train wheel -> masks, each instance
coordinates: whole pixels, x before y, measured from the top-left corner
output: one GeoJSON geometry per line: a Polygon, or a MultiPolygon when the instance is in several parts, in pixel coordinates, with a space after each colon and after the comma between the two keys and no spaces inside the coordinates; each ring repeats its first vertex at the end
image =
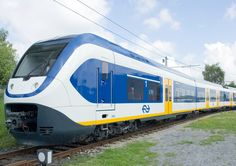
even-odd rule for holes
{"type": "Polygon", "coordinates": [[[108,124],[108,136],[111,137],[115,137],[113,136],[117,135],[117,129],[115,128],[117,128],[114,124],[110,124],[109,126],[108,124]]]}
{"type": "Polygon", "coordinates": [[[103,126],[97,126],[94,133],[95,139],[97,141],[98,141],[108,138],[108,127],[106,128],[103,126]]]}

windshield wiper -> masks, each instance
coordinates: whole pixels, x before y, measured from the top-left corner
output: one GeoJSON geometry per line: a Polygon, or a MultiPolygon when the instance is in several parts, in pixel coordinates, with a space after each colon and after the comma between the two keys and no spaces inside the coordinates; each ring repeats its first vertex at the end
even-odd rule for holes
{"type": "Polygon", "coordinates": [[[45,64],[43,63],[40,64],[31,70],[27,75],[23,77],[23,80],[26,81],[30,79],[31,73],[32,73],[38,69],[45,64]]]}

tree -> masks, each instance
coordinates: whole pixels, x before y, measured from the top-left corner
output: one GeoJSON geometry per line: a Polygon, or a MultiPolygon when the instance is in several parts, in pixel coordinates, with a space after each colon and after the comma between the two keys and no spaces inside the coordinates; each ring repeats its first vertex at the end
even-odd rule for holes
{"type": "Polygon", "coordinates": [[[219,84],[224,85],[224,82],[225,72],[220,68],[219,63],[215,63],[217,64],[209,65],[205,65],[205,71],[202,72],[203,76],[204,76],[204,80],[219,84]]]}
{"type": "Polygon", "coordinates": [[[6,30],[2,29],[0,29],[0,40],[2,41],[6,41],[7,35],[8,37],[8,32],[6,30]]]}
{"type": "Polygon", "coordinates": [[[236,88],[236,85],[234,81],[232,81],[228,84],[225,84],[230,87],[236,88]]]}
{"type": "Polygon", "coordinates": [[[16,63],[15,56],[15,51],[12,46],[12,44],[7,41],[8,32],[6,30],[2,29],[0,29],[0,87],[3,86],[5,86],[12,72],[15,67],[16,63]]]}

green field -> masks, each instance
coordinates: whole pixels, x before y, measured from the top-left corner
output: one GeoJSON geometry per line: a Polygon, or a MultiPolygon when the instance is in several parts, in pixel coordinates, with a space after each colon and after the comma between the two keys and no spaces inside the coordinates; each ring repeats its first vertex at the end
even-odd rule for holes
{"type": "Polygon", "coordinates": [[[186,126],[195,129],[200,129],[204,130],[211,131],[214,133],[223,133],[221,134],[227,133],[232,134],[236,134],[236,111],[232,111],[228,112],[223,112],[216,115],[212,116],[208,118],[201,119],[194,122],[188,126],[186,126]]]}
{"type": "Polygon", "coordinates": [[[3,95],[0,91],[0,149],[2,148],[6,148],[11,147],[16,145],[16,141],[15,140],[8,132],[5,126],[5,119],[4,110],[3,99],[3,95]]]}
{"type": "Polygon", "coordinates": [[[200,145],[210,145],[216,142],[223,141],[224,141],[224,136],[223,135],[215,134],[217,135],[212,135],[209,137],[205,139],[201,140],[200,145]]]}
{"type": "Polygon", "coordinates": [[[71,161],[65,163],[62,165],[69,166],[119,166],[137,166],[137,165],[141,166],[145,166],[154,165],[154,160],[157,156],[157,154],[153,152],[150,152],[149,148],[153,146],[156,144],[149,142],[144,142],[146,141],[142,142],[136,142],[129,144],[124,147],[112,149],[108,149],[104,151],[104,152],[93,157],[85,156],[74,156],[71,161]]]}

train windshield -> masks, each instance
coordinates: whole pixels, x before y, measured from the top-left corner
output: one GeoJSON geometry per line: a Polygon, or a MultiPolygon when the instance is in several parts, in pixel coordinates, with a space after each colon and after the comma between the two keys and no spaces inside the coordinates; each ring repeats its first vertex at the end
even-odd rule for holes
{"type": "Polygon", "coordinates": [[[60,43],[54,44],[42,43],[40,44],[36,44],[31,47],[25,54],[23,58],[19,64],[16,71],[15,72],[14,77],[16,78],[18,77],[29,78],[33,76],[46,76],[49,71],[55,62],[59,55],[66,45],[68,43],[60,43]]]}

